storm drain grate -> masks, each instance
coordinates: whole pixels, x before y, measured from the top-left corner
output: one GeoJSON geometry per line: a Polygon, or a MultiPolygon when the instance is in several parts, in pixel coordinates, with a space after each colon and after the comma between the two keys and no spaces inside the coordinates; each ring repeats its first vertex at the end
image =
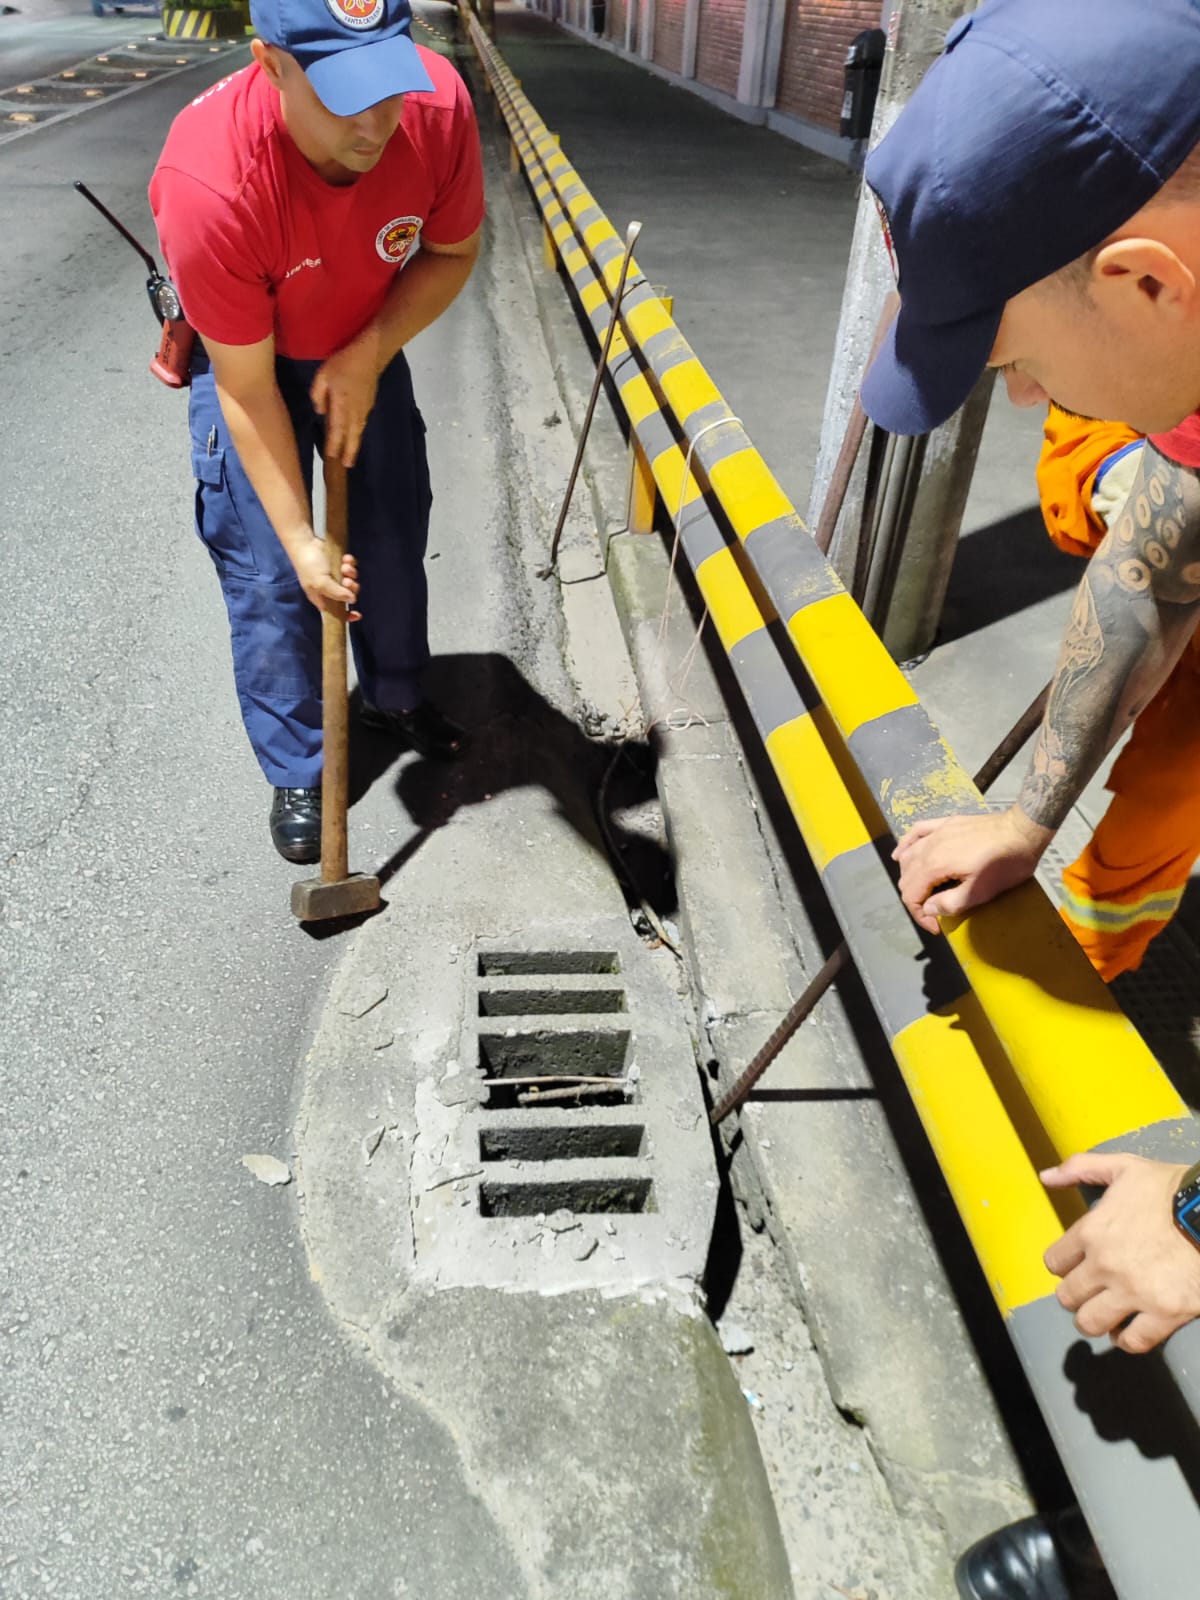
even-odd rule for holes
{"type": "MultiPolygon", "coordinates": [[[[616,951],[559,950],[555,951],[483,951],[477,960],[479,1017],[513,1019],[508,1027],[481,1021],[478,1027],[478,1064],[484,1090],[481,1112],[490,1124],[479,1129],[480,1161],[516,1164],[635,1162],[645,1157],[645,1124],[579,1120],[611,1107],[628,1107],[635,1096],[636,1075],[629,1074],[632,1034],[623,1019],[626,1008],[625,986],[607,981],[621,971],[616,951]],[[493,1122],[489,1114],[533,1111],[550,1120],[539,1125],[493,1122]],[[584,1015],[593,1019],[591,1027],[578,1025],[584,1015]]],[[[479,1187],[479,1213],[485,1217],[533,1216],[547,1211],[639,1213],[654,1209],[650,1177],[581,1174],[577,1177],[484,1178],[479,1187]]]]}
{"type": "Polygon", "coordinates": [[[666,1282],[684,1286],[698,1282],[706,1257],[717,1184],[691,1036],[674,987],[621,918],[598,923],[592,947],[570,947],[549,929],[499,937],[491,947],[475,945],[467,970],[460,1033],[447,1047],[447,1071],[417,1091],[418,1130],[410,1168],[417,1273],[440,1286],[530,1287],[545,1292],[666,1282]]]}

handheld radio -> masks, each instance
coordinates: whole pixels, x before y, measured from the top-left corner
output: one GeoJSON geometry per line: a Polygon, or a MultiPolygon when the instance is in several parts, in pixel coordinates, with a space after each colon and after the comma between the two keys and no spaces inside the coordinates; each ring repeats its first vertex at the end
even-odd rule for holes
{"type": "Polygon", "coordinates": [[[96,197],[81,181],[75,181],[74,186],[131,246],[143,260],[149,271],[146,289],[156,320],[161,326],[161,337],[158,351],[150,362],[150,372],[170,389],[186,388],[190,381],[189,367],[195,333],[185,319],[180,300],[172,283],[161,274],[154,259],[115,216],[96,197]]]}

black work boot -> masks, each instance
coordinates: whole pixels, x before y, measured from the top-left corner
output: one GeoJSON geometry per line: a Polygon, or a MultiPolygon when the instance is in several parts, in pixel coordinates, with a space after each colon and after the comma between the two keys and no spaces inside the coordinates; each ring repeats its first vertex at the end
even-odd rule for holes
{"type": "Polygon", "coordinates": [[[286,860],[296,863],[311,863],[320,860],[321,818],[321,788],[275,788],[269,818],[271,837],[276,850],[286,860]]]}
{"type": "Polygon", "coordinates": [[[1073,1507],[1063,1512],[1026,1518],[996,1531],[969,1548],[956,1564],[955,1575],[960,1600],[1115,1600],[1115,1595],[1081,1513],[1073,1507]]]}
{"type": "Polygon", "coordinates": [[[456,760],[466,747],[467,737],[463,729],[444,714],[430,701],[423,701],[414,709],[407,711],[383,710],[364,701],[359,718],[364,725],[393,735],[426,758],[444,761],[456,760]]]}

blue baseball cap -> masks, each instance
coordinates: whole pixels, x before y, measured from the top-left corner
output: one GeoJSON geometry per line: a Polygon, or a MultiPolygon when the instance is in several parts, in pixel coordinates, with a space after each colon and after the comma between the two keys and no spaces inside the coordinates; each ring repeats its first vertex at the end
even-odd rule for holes
{"type": "Polygon", "coordinates": [[[986,365],[1007,300],[1087,253],[1146,204],[1200,142],[1200,0],[986,0],[980,9],[960,18],[946,35],[945,49],[866,163],[865,179],[876,197],[898,282],[902,306],[862,384],[861,399],[869,418],[891,433],[923,434],[948,419],[961,406],[986,365]]]}
{"type": "Polygon", "coordinates": [[[321,102],[335,115],[352,116],[389,97],[408,92],[431,91],[434,87],[411,37],[412,14],[408,0],[250,0],[251,20],[259,37],[291,54],[303,68],[321,102]]]}

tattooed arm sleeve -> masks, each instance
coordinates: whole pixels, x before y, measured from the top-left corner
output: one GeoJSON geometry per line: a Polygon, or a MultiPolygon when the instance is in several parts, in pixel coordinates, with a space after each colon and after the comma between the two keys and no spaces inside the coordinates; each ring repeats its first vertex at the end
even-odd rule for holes
{"type": "Polygon", "coordinates": [[[1109,749],[1162,685],[1200,620],[1200,473],[1167,459],[1147,441],[1129,499],[1089,563],[1075,600],[1032,761],[1018,804],[1030,821],[1052,830],[1059,827],[1109,749]]]}

